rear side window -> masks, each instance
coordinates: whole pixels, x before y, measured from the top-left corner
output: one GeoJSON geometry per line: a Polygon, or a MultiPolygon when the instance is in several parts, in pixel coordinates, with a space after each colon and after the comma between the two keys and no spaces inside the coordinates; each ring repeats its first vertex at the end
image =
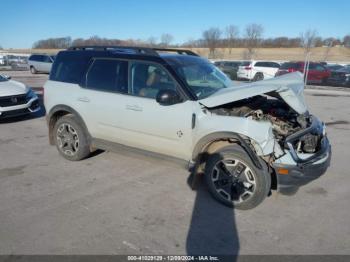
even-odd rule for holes
{"type": "Polygon", "coordinates": [[[280,64],[273,62],[269,62],[270,67],[276,68],[280,68],[280,64]]]}
{"type": "Polygon", "coordinates": [[[37,61],[42,62],[46,61],[45,60],[45,56],[41,55],[38,55],[37,60],[37,61]]]}
{"type": "Polygon", "coordinates": [[[124,61],[117,60],[111,59],[95,59],[91,65],[86,77],[86,88],[98,90],[102,91],[113,92],[127,93],[128,91],[127,78],[128,80],[128,62],[124,61]]]}
{"type": "Polygon", "coordinates": [[[63,82],[77,84],[81,83],[86,71],[88,64],[91,59],[91,57],[87,55],[83,55],[82,53],[78,52],[72,53],[74,52],[62,52],[57,56],[52,68],[50,75],[50,80],[63,82]]]}
{"type": "Polygon", "coordinates": [[[266,62],[256,62],[255,65],[257,67],[269,67],[268,63],[266,62]]]}
{"type": "Polygon", "coordinates": [[[38,55],[34,55],[30,56],[29,60],[32,61],[38,61],[38,55]]]}

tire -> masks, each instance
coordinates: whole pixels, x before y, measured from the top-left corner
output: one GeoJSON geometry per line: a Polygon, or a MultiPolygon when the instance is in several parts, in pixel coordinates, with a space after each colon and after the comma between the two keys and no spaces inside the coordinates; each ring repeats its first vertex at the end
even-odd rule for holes
{"type": "Polygon", "coordinates": [[[264,79],[264,75],[261,73],[256,73],[254,77],[253,76],[253,81],[260,81],[264,79]]]}
{"type": "Polygon", "coordinates": [[[261,159],[260,161],[263,167],[261,170],[256,167],[243,148],[237,145],[231,145],[222,148],[209,156],[206,163],[205,174],[205,181],[212,196],[217,200],[227,206],[243,210],[251,209],[259,205],[266,197],[270,191],[271,187],[271,177],[267,170],[266,164],[261,159]]]}
{"type": "Polygon", "coordinates": [[[55,125],[53,130],[54,138],[55,143],[58,150],[61,155],[68,160],[73,161],[78,161],[83,159],[90,155],[90,147],[85,130],[74,115],[70,114],[59,118],[55,125]]]}
{"type": "Polygon", "coordinates": [[[37,74],[37,71],[34,66],[31,66],[30,68],[30,72],[33,74],[37,74]]]}

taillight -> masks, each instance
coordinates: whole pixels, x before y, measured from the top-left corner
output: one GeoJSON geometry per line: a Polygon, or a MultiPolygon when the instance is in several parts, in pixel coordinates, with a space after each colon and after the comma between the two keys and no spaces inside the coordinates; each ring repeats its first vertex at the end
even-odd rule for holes
{"type": "Polygon", "coordinates": [[[247,66],[243,69],[247,70],[251,70],[253,68],[249,66],[247,66]]]}
{"type": "Polygon", "coordinates": [[[289,68],[288,71],[289,72],[295,72],[297,70],[293,68],[289,68]]]}

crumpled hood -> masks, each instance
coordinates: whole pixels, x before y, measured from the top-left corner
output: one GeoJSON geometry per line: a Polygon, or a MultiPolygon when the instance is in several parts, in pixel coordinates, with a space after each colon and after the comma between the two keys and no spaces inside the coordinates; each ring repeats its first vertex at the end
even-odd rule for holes
{"type": "Polygon", "coordinates": [[[29,88],[24,85],[25,84],[12,80],[8,80],[10,81],[0,81],[0,97],[5,96],[19,95],[22,94],[27,93],[29,90],[29,88]]]}
{"type": "Polygon", "coordinates": [[[300,115],[308,111],[304,96],[304,88],[303,75],[299,72],[286,74],[272,79],[247,84],[243,84],[223,89],[220,90],[208,97],[198,101],[206,107],[210,108],[215,107],[244,99],[274,91],[278,93],[285,102],[300,115]]]}

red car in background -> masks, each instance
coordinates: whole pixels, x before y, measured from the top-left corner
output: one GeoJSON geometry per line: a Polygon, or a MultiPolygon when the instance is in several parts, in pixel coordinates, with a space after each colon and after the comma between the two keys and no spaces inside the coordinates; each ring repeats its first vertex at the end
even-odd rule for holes
{"type": "MultiPolygon", "coordinates": [[[[311,62],[310,61],[307,76],[307,83],[326,84],[328,79],[330,76],[330,71],[324,66],[321,63],[311,62]]],[[[304,70],[305,62],[285,62],[287,63],[283,63],[278,71],[275,76],[278,76],[293,72],[300,71],[298,72],[304,73],[304,70]]]]}

